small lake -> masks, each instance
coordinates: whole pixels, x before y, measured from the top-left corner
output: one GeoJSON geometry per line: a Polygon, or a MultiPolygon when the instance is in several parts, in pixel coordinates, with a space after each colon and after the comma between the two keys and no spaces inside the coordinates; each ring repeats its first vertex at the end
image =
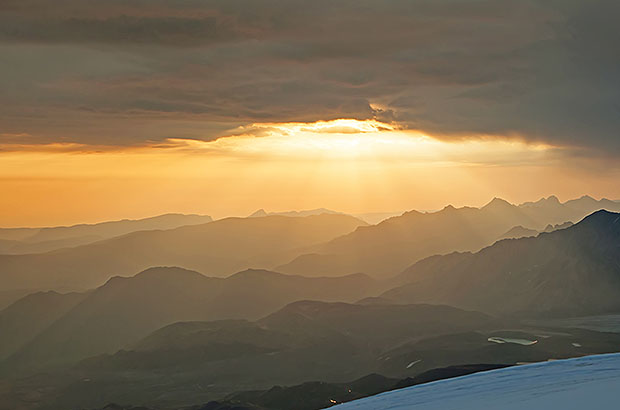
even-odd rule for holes
{"type": "Polygon", "coordinates": [[[493,337],[489,337],[487,341],[500,344],[512,343],[513,344],[517,344],[525,346],[530,346],[535,344],[538,343],[538,340],[531,340],[515,338],[493,337]]]}

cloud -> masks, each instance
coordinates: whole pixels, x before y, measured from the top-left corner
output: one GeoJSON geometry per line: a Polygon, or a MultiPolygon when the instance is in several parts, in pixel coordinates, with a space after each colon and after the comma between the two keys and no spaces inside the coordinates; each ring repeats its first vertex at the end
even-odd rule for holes
{"type": "Polygon", "coordinates": [[[173,138],[211,140],[230,133],[235,127],[255,123],[330,120],[339,118],[378,119],[447,139],[502,135],[616,155],[620,152],[620,55],[616,52],[620,30],[614,18],[620,14],[620,3],[612,0],[328,0],[190,0],[176,1],[154,0],[57,0],[5,0],[0,7],[0,50],[4,57],[0,63],[0,104],[7,108],[0,113],[0,133],[37,135],[36,140],[98,145],[139,145],[173,138]]]}

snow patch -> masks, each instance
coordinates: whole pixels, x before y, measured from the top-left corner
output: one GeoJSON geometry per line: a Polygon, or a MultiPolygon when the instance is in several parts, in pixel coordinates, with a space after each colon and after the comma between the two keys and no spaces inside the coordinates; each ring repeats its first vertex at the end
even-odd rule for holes
{"type": "Polygon", "coordinates": [[[469,410],[491,409],[512,410],[541,410],[556,409],[571,410],[594,409],[609,409],[618,408],[617,391],[620,384],[620,354],[606,354],[517,366],[419,385],[389,392],[339,405],[331,408],[338,410],[469,410]]]}
{"type": "Polygon", "coordinates": [[[420,360],[422,359],[418,359],[418,360],[413,361],[409,363],[406,367],[408,369],[410,368],[416,364],[422,361],[420,360]]]}

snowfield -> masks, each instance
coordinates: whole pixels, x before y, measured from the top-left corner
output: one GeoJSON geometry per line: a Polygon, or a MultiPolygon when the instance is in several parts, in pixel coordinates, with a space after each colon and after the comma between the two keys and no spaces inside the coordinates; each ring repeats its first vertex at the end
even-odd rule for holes
{"type": "Polygon", "coordinates": [[[517,366],[434,382],[389,392],[339,405],[331,408],[337,410],[400,410],[404,409],[437,410],[523,410],[584,409],[591,410],[620,408],[620,354],[606,354],[517,366]]]}

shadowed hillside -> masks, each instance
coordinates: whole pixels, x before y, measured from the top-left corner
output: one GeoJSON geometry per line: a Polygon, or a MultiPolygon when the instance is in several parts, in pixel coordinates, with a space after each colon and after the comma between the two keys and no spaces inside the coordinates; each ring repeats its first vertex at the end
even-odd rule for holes
{"type": "MultiPolygon", "coordinates": [[[[113,352],[136,341],[150,332],[168,324],[179,321],[227,319],[257,319],[295,300],[310,299],[333,301],[355,301],[372,293],[376,286],[373,280],[361,274],[335,278],[307,278],[257,270],[244,271],[223,279],[203,276],[199,273],[178,268],[152,268],[130,278],[115,277],[99,288],[87,294],[79,304],[70,305],[76,298],[72,295],[57,295],[58,302],[52,307],[58,311],[64,304],[71,307],[45,328],[39,327],[40,332],[36,334],[28,333],[32,339],[7,359],[2,368],[9,370],[34,368],[68,363],[93,355],[113,352]]],[[[28,297],[18,303],[22,308],[18,311],[9,308],[2,317],[9,323],[20,321],[24,310],[40,310],[48,305],[37,303],[39,298],[28,297]]],[[[42,315],[38,320],[43,320],[46,316],[42,315]]]]}
{"type": "Polygon", "coordinates": [[[543,233],[536,237],[501,241],[475,254],[467,253],[432,257],[419,262],[402,273],[396,280],[408,284],[384,293],[384,297],[408,303],[439,303],[497,313],[505,313],[525,311],[538,312],[553,312],[580,315],[620,310],[620,214],[606,211],[598,211],[571,227],[549,233],[543,233]]]}
{"type": "MultiPolygon", "coordinates": [[[[111,402],[136,403],[176,408],[217,399],[239,390],[268,389],[275,384],[288,385],[314,380],[322,380],[332,382],[353,380],[373,372],[381,362],[377,358],[382,352],[396,347],[403,343],[457,331],[468,331],[491,326],[494,322],[488,316],[475,312],[468,312],[444,306],[363,305],[304,301],[291,304],[255,322],[236,320],[205,322],[176,323],[160,329],[113,354],[89,358],[75,367],[57,371],[50,381],[44,376],[14,381],[17,391],[1,397],[5,402],[10,398],[17,400],[24,389],[19,387],[21,383],[52,384],[41,399],[48,408],[80,408],[99,407],[111,402]]],[[[104,317],[95,319],[104,324],[104,317]]]]}
{"type": "Polygon", "coordinates": [[[0,362],[13,353],[65,314],[83,300],[88,295],[79,293],[63,294],[52,292],[41,292],[26,296],[0,312],[0,335],[0,362]]]}
{"type": "Polygon", "coordinates": [[[175,323],[160,329],[119,351],[86,359],[74,367],[12,381],[0,398],[5,405],[44,409],[99,408],[108,403],[132,403],[157,408],[180,408],[216,400],[221,405],[248,405],[252,408],[288,409],[292,399],[316,409],[327,400],[342,401],[381,391],[471,372],[521,363],[616,351],[620,335],[582,329],[533,327],[513,321],[500,321],[480,313],[465,311],[445,306],[419,305],[365,305],[304,301],[293,303],[258,321],[232,320],[175,323]],[[30,391],[41,391],[34,401],[30,391]],[[400,379],[390,387],[387,379],[400,379]],[[374,373],[386,376],[362,377],[374,373]]]}

